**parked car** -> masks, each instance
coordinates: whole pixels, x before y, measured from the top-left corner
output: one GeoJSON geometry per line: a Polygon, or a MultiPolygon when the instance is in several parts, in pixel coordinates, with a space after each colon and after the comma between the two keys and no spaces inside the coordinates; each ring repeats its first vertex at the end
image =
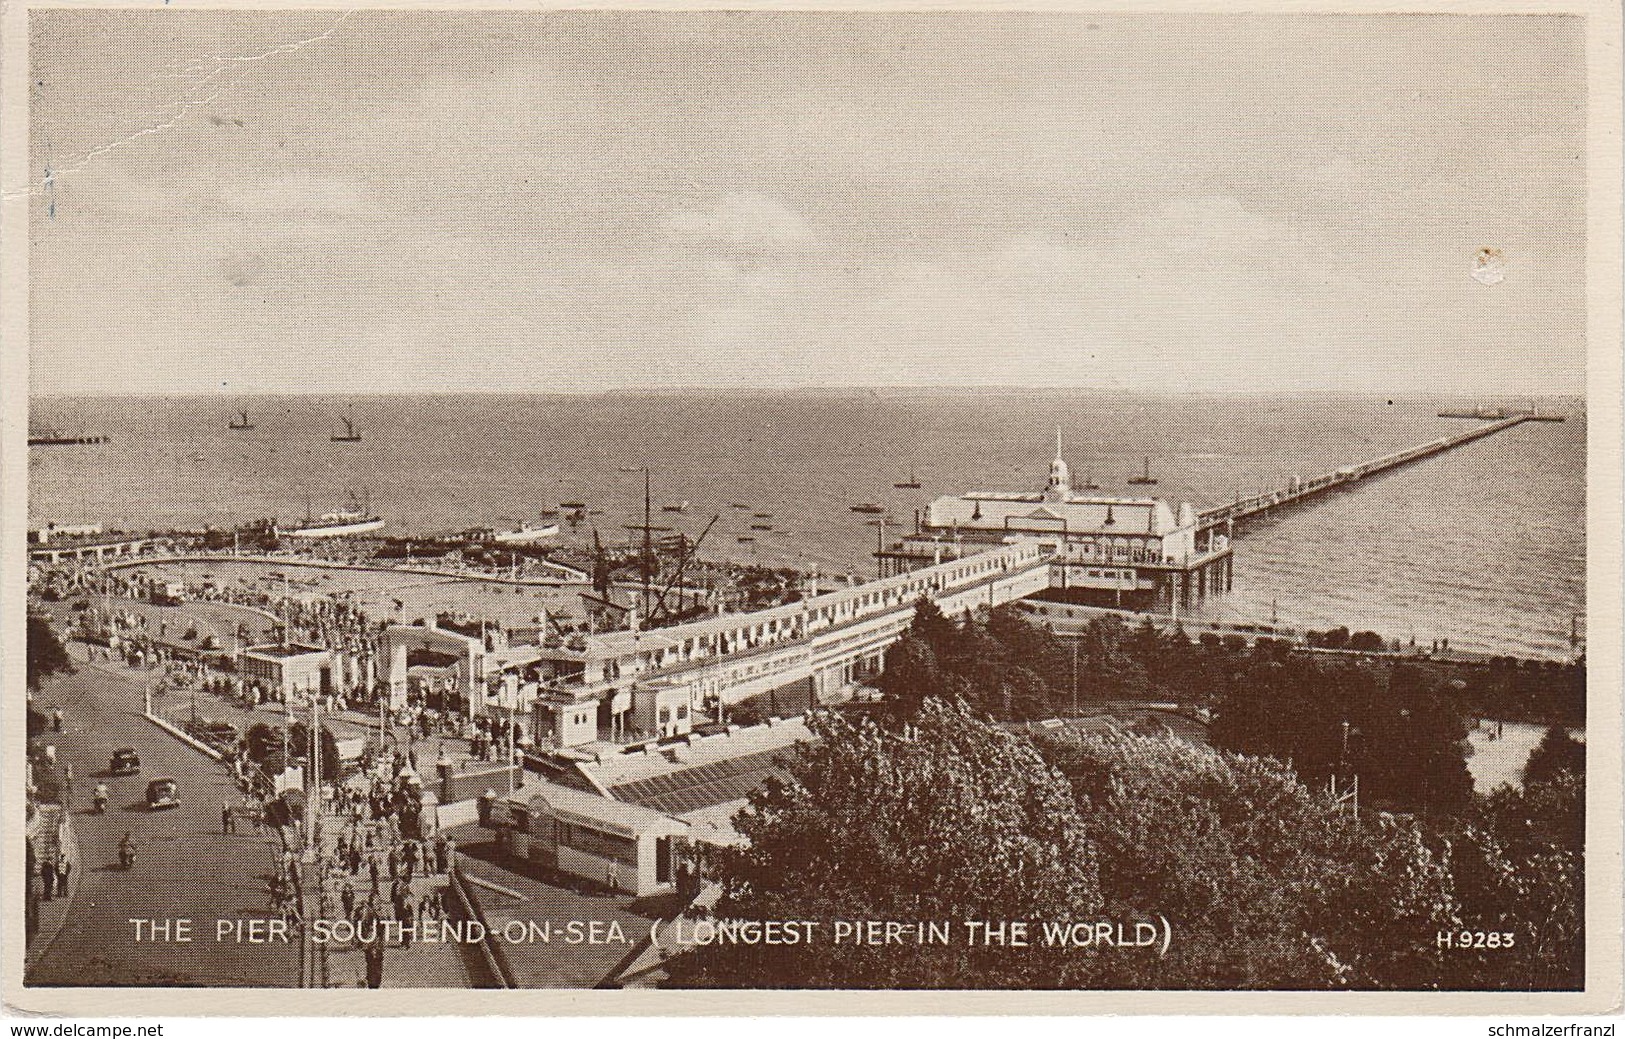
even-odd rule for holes
{"type": "Polygon", "coordinates": [[[151,781],[147,787],[146,797],[148,808],[154,810],[178,806],[178,788],[175,780],[168,778],[159,778],[151,781]]]}
{"type": "Polygon", "coordinates": [[[141,766],[139,755],[134,748],[125,747],[115,750],[109,759],[108,773],[114,776],[139,774],[141,766]]]}

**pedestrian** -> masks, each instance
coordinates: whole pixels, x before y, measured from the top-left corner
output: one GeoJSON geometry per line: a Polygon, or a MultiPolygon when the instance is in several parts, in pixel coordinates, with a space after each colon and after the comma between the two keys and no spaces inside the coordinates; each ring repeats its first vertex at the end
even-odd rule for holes
{"type": "Polygon", "coordinates": [[[446,837],[443,833],[437,836],[434,847],[435,854],[436,872],[445,873],[447,869],[448,854],[446,837]]]}
{"type": "Polygon", "coordinates": [[[42,886],[42,901],[51,901],[55,893],[57,874],[56,860],[47,855],[40,866],[40,871],[42,886]]]}
{"type": "Polygon", "coordinates": [[[71,805],[73,789],[74,772],[71,763],[63,765],[62,803],[65,809],[71,805]]]}
{"type": "Polygon", "coordinates": [[[410,948],[411,940],[415,928],[413,906],[410,898],[403,898],[397,910],[397,918],[400,923],[402,938],[402,948],[410,948]]]}
{"type": "Polygon", "coordinates": [[[345,880],[340,891],[340,900],[345,918],[352,917],[355,907],[355,893],[351,884],[345,880]]]}
{"type": "Polygon", "coordinates": [[[618,868],[615,864],[611,863],[606,874],[606,885],[612,891],[619,891],[619,873],[618,868]]]}
{"type": "Polygon", "coordinates": [[[221,822],[223,835],[231,834],[235,832],[235,822],[231,805],[227,802],[222,802],[221,809],[221,822]]]}
{"type": "Polygon", "coordinates": [[[441,863],[441,872],[449,873],[456,867],[456,841],[448,836],[445,840],[445,855],[441,863]]]}
{"type": "Polygon", "coordinates": [[[57,864],[57,894],[65,898],[69,893],[69,881],[73,868],[72,862],[64,851],[58,855],[57,864]]]}
{"type": "Polygon", "coordinates": [[[60,707],[53,707],[52,714],[52,719],[53,731],[59,733],[62,731],[63,719],[63,713],[60,707]]]}

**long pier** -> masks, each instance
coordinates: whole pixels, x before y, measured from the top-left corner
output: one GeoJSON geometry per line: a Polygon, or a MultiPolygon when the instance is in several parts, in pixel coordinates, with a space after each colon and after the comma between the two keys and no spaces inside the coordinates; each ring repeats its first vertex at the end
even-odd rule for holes
{"type": "Polygon", "coordinates": [[[1532,412],[1520,412],[1459,433],[1304,480],[1296,477],[1285,487],[1238,500],[1232,503],[1204,510],[1198,514],[1200,529],[1207,530],[1241,521],[1279,507],[1304,501],[1333,490],[1353,484],[1365,478],[1431,457],[1528,421],[1556,421],[1532,412]]]}

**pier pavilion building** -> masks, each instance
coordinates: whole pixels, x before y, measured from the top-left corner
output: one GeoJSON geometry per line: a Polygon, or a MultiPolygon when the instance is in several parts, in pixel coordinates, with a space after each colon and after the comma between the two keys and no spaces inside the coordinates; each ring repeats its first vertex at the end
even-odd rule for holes
{"type": "Polygon", "coordinates": [[[1173,504],[1155,497],[1120,497],[1074,491],[1058,433],[1046,487],[1039,492],[977,491],[936,497],[917,520],[914,533],[876,553],[883,576],[906,573],[1002,545],[1030,541],[1051,556],[1051,588],[1039,597],[1131,609],[1167,609],[1230,588],[1232,555],[1228,537],[1212,527],[1205,528],[1191,503],[1173,504]]]}

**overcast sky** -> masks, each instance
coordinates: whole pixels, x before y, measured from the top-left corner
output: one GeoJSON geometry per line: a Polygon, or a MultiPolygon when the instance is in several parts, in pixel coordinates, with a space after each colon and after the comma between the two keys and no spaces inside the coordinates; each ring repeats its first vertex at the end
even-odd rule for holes
{"type": "Polygon", "coordinates": [[[525,14],[33,11],[32,388],[37,392],[257,392],[586,391],[632,386],[1042,385],[1150,390],[1348,390],[1383,394],[1580,392],[1584,376],[1584,27],[1570,18],[552,13],[525,14]]]}

